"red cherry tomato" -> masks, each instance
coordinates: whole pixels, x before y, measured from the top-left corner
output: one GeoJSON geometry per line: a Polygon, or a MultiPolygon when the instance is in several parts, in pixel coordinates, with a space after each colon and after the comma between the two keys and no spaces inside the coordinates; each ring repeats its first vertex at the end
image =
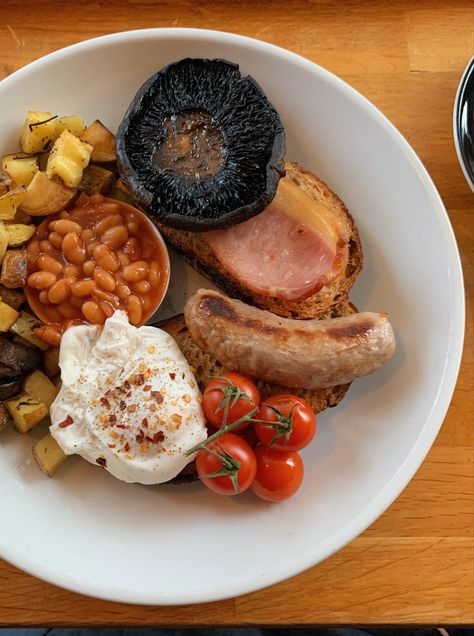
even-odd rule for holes
{"type": "Polygon", "coordinates": [[[298,453],[285,451],[275,450],[262,445],[254,449],[257,463],[257,470],[256,475],[251,487],[252,491],[259,497],[264,500],[272,502],[278,502],[292,497],[300,487],[303,480],[304,472],[304,467],[302,459],[298,453]]]}
{"type": "MultiPolygon", "coordinates": [[[[204,391],[202,404],[208,422],[217,428],[221,428],[223,423],[227,403],[228,409],[226,423],[229,424],[248,414],[260,405],[260,395],[258,389],[250,379],[239,373],[233,372],[229,372],[211,380],[204,391]]],[[[246,421],[242,424],[237,426],[234,430],[240,430],[249,425],[246,421]]]]}
{"type": "Polygon", "coordinates": [[[293,451],[299,451],[308,445],[314,437],[316,430],[316,417],[309,403],[303,398],[293,395],[282,394],[268,398],[261,404],[256,419],[263,420],[269,424],[256,424],[255,429],[257,436],[264,445],[275,449],[293,451]]]}
{"type": "Polygon", "coordinates": [[[196,458],[196,467],[197,473],[202,482],[211,490],[217,493],[225,495],[234,495],[244,491],[250,487],[255,477],[256,471],[256,459],[252,447],[244,440],[233,433],[225,433],[209,445],[206,449],[200,450],[196,458]],[[216,472],[221,474],[212,477],[216,472]]]}

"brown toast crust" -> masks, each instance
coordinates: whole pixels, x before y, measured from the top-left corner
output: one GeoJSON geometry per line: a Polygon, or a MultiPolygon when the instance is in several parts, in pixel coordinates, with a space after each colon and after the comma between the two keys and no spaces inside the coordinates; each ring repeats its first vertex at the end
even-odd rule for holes
{"type": "Polygon", "coordinates": [[[285,162],[286,177],[331,210],[345,227],[350,238],[344,258],[346,262],[340,274],[313,296],[297,302],[290,302],[282,299],[266,297],[253,292],[245,287],[222,266],[205,240],[205,234],[177,230],[158,224],[160,230],[168,244],[178,251],[183,258],[199,272],[232,297],[237,298],[257,307],[268,310],[281,316],[300,319],[322,317],[335,307],[347,302],[349,291],[363,266],[363,256],[359,234],[352,217],[344,204],[330,188],[316,176],[294,163],[285,162]]]}

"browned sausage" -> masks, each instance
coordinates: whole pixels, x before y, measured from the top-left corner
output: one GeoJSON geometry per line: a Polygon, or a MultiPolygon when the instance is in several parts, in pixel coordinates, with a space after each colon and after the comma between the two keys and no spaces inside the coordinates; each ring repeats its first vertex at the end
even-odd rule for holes
{"type": "Polygon", "coordinates": [[[185,320],[192,337],[201,348],[212,355],[227,368],[237,369],[256,378],[287,387],[310,389],[323,388],[351,382],[355,378],[372,373],[387,361],[395,352],[395,340],[393,330],[385,314],[364,312],[344,317],[325,320],[296,320],[279,317],[267,311],[261,310],[213,291],[200,289],[190,298],[185,307],[185,320]]]}

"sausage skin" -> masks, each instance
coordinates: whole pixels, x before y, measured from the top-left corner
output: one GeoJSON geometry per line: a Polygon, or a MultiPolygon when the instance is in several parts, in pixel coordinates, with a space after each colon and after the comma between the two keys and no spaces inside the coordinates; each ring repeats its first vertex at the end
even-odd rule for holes
{"type": "Polygon", "coordinates": [[[226,367],[241,371],[258,379],[291,388],[316,389],[349,383],[354,379],[372,373],[390,359],[396,348],[394,333],[386,314],[363,312],[343,317],[324,320],[297,320],[280,317],[270,312],[253,307],[214,291],[200,289],[187,301],[184,312],[186,324],[194,341],[226,367]]]}

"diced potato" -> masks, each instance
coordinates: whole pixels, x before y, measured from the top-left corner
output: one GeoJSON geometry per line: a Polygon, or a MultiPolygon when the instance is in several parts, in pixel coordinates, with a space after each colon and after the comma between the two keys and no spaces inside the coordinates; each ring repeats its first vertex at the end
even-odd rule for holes
{"type": "Polygon", "coordinates": [[[17,186],[28,186],[38,169],[38,158],[35,156],[29,156],[23,157],[14,154],[3,156],[1,161],[2,167],[10,175],[17,186]]]}
{"type": "Polygon", "coordinates": [[[33,455],[43,472],[50,477],[54,475],[67,457],[51,434],[49,433],[39,440],[33,447],[33,455]]]}
{"type": "Polygon", "coordinates": [[[107,129],[99,120],[96,120],[87,128],[81,136],[81,139],[89,144],[94,148],[91,157],[91,161],[102,162],[111,162],[116,160],[115,141],[115,137],[112,132],[107,129]]]}
{"type": "Polygon", "coordinates": [[[4,258],[9,244],[10,236],[6,228],[4,223],[0,220],[0,266],[2,263],[4,258]]]}
{"type": "Polygon", "coordinates": [[[45,404],[49,409],[57,395],[58,389],[42,371],[36,370],[25,378],[23,385],[23,391],[30,396],[45,404]]]}
{"type": "Polygon", "coordinates": [[[4,404],[0,403],[0,432],[4,430],[8,425],[11,421],[11,418],[9,413],[4,404]]]}
{"type": "Polygon", "coordinates": [[[18,310],[25,300],[25,294],[21,291],[13,289],[9,289],[1,285],[0,286],[0,296],[1,300],[15,309],[18,310]]]}
{"type": "Polygon", "coordinates": [[[64,116],[59,118],[58,127],[59,131],[58,135],[62,133],[64,130],[68,130],[72,134],[77,137],[80,137],[85,130],[84,120],[81,116],[77,115],[73,115],[69,116],[64,116]]]}
{"type": "Polygon", "coordinates": [[[90,164],[84,171],[81,183],[79,185],[79,190],[84,192],[89,195],[97,193],[105,194],[111,185],[114,179],[114,175],[111,171],[96,165],[90,164]]]}
{"type": "Polygon", "coordinates": [[[13,181],[10,175],[0,166],[0,196],[8,192],[13,183],[13,181]]]}
{"type": "Polygon", "coordinates": [[[18,312],[7,304],[0,300],[0,332],[7,332],[15,322],[19,316],[18,312]]]}
{"type": "Polygon", "coordinates": [[[61,211],[70,203],[71,203],[76,195],[76,191],[68,188],[61,182],[48,177],[45,172],[36,172],[36,174],[27,188],[25,197],[21,204],[21,211],[32,216],[46,216],[61,211]]]}
{"type": "Polygon", "coordinates": [[[15,323],[11,326],[10,331],[12,333],[20,336],[36,347],[44,351],[48,348],[48,345],[34,334],[34,329],[42,325],[41,321],[26,312],[21,311],[19,317],[15,323]]]}
{"type": "Polygon", "coordinates": [[[48,407],[43,403],[23,392],[19,397],[6,401],[5,404],[13,420],[15,428],[22,433],[26,433],[43,420],[48,414],[48,407]]]}
{"type": "Polygon", "coordinates": [[[14,224],[10,224],[5,227],[9,235],[9,240],[8,247],[18,247],[24,244],[29,241],[34,234],[36,230],[36,225],[14,224]]]}
{"type": "Polygon", "coordinates": [[[43,355],[43,367],[45,372],[47,376],[52,377],[56,376],[60,373],[59,362],[59,347],[52,347],[49,349],[47,349],[43,355]]]}
{"type": "Polygon", "coordinates": [[[20,143],[22,149],[25,153],[32,154],[39,153],[47,149],[52,142],[58,137],[58,117],[53,115],[49,112],[29,111],[21,132],[20,143]]]}
{"type": "Polygon", "coordinates": [[[30,342],[20,336],[19,336],[15,334],[11,340],[17,344],[28,347],[32,349],[36,349],[37,347],[35,346],[30,342]]]}
{"type": "Polygon", "coordinates": [[[13,220],[15,216],[17,209],[26,197],[26,188],[22,187],[18,187],[0,196],[0,220],[13,220]]]}
{"type": "Polygon", "coordinates": [[[77,187],[81,181],[83,172],[89,163],[90,157],[93,149],[91,145],[83,141],[76,137],[67,130],[64,130],[54,144],[51,150],[47,165],[46,172],[48,176],[57,175],[62,179],[66,186],[73,188],[77,187]]]}
{"type": "Polygon", "coordinates": [[[2,262],[0,280],[0,284],[10,289],[15,289],[23,286],[26,282],[27,270],[27,264],[26,249],[11,249],[6,252],[2,262]]]}

